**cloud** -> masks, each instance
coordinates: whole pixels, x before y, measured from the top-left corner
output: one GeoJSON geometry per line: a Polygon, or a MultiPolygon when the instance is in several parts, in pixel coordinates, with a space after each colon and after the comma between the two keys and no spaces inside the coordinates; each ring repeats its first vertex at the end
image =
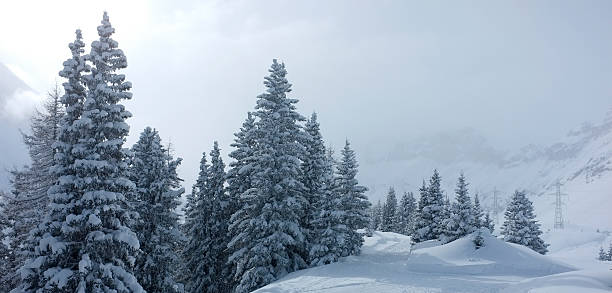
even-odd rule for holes
{"type": "Polygon", "coordinates": [[[16,124],[24,121],[30,117],[32,113],[44,98],[33,91],[18,89],[11,95],[6,98],[0,108],[0,120],[16,123],[16,124]]]}

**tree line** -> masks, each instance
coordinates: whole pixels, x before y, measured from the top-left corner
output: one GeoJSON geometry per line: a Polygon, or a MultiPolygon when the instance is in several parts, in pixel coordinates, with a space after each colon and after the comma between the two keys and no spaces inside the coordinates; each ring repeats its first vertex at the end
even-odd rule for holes
{"type": "Polygon", "coordinates": [[[12,172],[12,191],[0,200],[0,230],[7,241],[0,242],[0,292],[251,292],[295,270],[336,262],[340,257],[359,254],[363,239],[363,230],[369,223],[366,190],[357,180],[358,165],[356,155],[347,140],[338,158],[325,145],[315,112],[308,120],[296,111],[298,100],[287,95],[292,91],[284,64],[274,60],[264,81],[266,91],[257,97],[256,105],[235,135],[228,167],[223,161],[219,145],[214,141],[211,152],[202,154],[198,179],[187,196],[176,171],[182,160],[173,156],[168,147],[164,146],[156,129],[147,126],[131,149],[123,147],[130,128],[126,121],[132,115],[121,102],[132,98],[131,84],[120,71],[127,67],[127,59],[112,36],[115,31],[106,12],[97,30],[99,38],[92,42],[87,54],[80,29],[69,46],[71,57],[64,62],[59,75],[66,81],[51,93],[44,110],[33,115],[30,134],[24,134],[24,141],[30,152],[32,164],[12,172]],[[183,195],[187,198],[182,222],[178,211],[183,195]]]}
{"type": "MultiPolygon", "coordinates": [[[[424,181],[419,191],[420,195],[418,203],[412,192],[405,192],[398,203],[396,192],[392,186],[389,190],[384,203],[379,202],[370,208],[370,223],[368,229],[370,233],[375,230],[398,233],[410,236],[413,242],[417,243],[430,240],[439,240],[444,244],[466,236],[475,232],[482,233],[482,228],[492,234],[494,230],[494,224],[488,213],[484,213],[479,200],[478,193],[474,195],[473,202],[469,194],[468,183],[463,173],[458,178],[455,190],[455,197],[453,203],[446,197],[441,187],[441,176],[435,169],[428,183],[424,181]]],[[[526,197],[526,192],[517,190],[513,195],[504,215],[505,219],[500,231],[505,241],[526,246],[541,254],[546,254],[548,245],[540,237],[542,232],[533,209],[533,203],[526,197]]],[[[483,236],[478,236],[476,242],[480,242],[483,236]]]]}

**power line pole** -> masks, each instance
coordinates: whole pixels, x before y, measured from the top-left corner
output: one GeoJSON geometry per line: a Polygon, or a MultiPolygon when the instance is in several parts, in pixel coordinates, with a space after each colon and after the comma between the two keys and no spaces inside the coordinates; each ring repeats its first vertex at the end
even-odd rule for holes
{"type": "Polygon", "coordinates": [[[498,191],[496,187],[494,187],[493,194],[493,199],[494,203],[493,204],[493,212],[495,219],[496,226],[497,225],[499,225],[499,216],[498,197],[498,191]]]}
{"type": "Polygon", "coordinates": [[[563,201],[562,196],[568,194],[562,193],[561,192],[561,185],[560,181],[557,181],[555,185],[556,187],[556,192],[554,193],[555,197],[555,214],[554,229],[564,229],[563,204],[564,205],[563,201]]]}

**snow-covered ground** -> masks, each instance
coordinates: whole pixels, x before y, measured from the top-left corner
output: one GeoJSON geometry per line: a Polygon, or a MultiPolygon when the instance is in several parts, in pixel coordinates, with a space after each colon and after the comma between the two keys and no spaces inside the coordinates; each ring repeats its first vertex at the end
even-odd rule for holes
{"type": "Polygon", "coordinates": [[[548,241],[553,241],[550,255],[542,256],[522,246],[506,243],[491,236],[485,236],[485,247],[475,250],[471,239],[465,238],[441,246],[434,242],[422,243],[411,249],[410,237],[388,232],[375,232],[372,237],[366,237],[361,255],[348,257],[336,263],[300,271],[290,274],[284,278],[255,292],[356,292],[361,293],[378,292],[612,292],[612,264],[595,261],[595,255],[599,247],[607,238],[606,234],[574,231],[566,233],[548,233],[548,241]]]}

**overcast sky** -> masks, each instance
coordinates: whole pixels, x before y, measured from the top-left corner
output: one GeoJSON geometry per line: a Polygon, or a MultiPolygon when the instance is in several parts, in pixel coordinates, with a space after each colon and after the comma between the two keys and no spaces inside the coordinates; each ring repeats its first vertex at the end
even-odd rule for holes
{"type": "Polygon", "coordinates": [[[0,60],[34,89],[42,93],[52,86],[63,61],[69,56],[67,44],[73,40],[75,28],[81,28],[88,45],[94,38],[104,10],[108,11],[112,25],[116,28],[115,38],[128,57],[127,79],[133,83],[134,99],[126,104],[132,113],[130,146],[146,125],[157,128],[165,140],[171,139],[178,156],[185,158],[181,172],[189,184],[196,175],[201,151],[209,151],[217,139],[226,155],[233,136],[263,90],[263,79],[273,58],[285,61],[301,114],[318,111],[324,137],[337,148],[348,137],[359,152],[405,141],[424,133],[469,128],[481,133],[497,148],[506,149],[530,143],[546,144],[560,138],[583,121],[599,121],[612,106],[612,1],[299,1],[80,1],[9,1],[0,11],[0,60]]]}

